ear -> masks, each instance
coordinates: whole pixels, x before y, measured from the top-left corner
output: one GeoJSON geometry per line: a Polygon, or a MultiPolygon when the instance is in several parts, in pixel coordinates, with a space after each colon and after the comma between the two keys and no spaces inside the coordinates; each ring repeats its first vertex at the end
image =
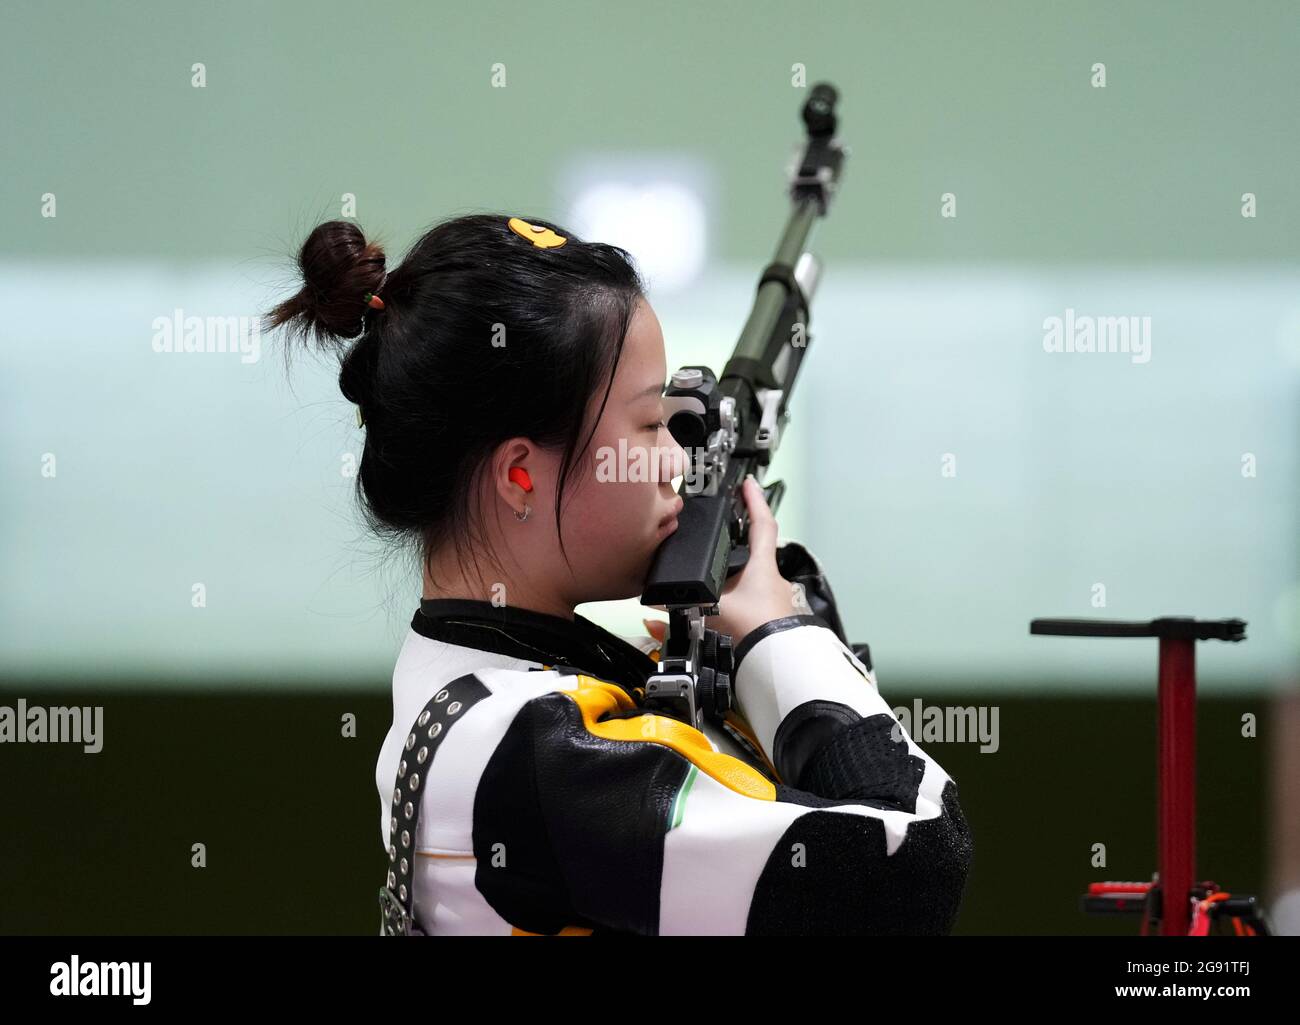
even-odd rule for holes
{"type": "Polygon", "coordinates": [[[537,507],[537,496],[540,489],[540,478],[544,472],[542,461],[538,458],[539,450],[530,439],[517,437],[501,443],[494,454],[491,471],[493,489],[503,502],[513,510],[522,513],[525,503],[537,507]],[[512,467],[519,467],[527,471],[533,485],[533,492],[527,492],[518,484],[510,479],[509,474],[512,467]]]}

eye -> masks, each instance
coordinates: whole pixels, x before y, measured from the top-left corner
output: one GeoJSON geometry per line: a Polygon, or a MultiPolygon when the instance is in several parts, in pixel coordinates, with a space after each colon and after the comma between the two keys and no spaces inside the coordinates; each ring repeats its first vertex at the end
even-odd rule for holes
{"type": "Polygon", "coordinates": [[[646,425],[647,430],[657,430],[666,427],[666,425],[662,420],[655,423],[646,425]]]}

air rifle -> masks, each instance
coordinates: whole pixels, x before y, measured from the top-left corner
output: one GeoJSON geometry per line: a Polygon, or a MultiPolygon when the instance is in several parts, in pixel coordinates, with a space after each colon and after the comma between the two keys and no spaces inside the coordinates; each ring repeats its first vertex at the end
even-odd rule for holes
{"type": "MultiPolygon", "coordinates": [[[[646,680],[645,706],[702,729],[705,718],[720,724],[732,706],[732,638],[706,626],[706,617],[716,615],[726,579],[743,569],[748,557],[748,517],[741,486],[751,473],[760,484],[789,420],[788,404],[809,343],[809,306],[821,274],[821,262],[806,249],[815,221],[826,215],[848,152],[835,138],[837,91],[829,83],[815,85],[801,111],[806,132],[790,168],[791,211],[772,260],[761,273],[753,305],[735,348],[719,376],[706,366],[690,365],[675,371],[664,394],[668,429],[690,458],[680,493],[683,499],[677,530],[660,545],[646,580],[641,603],[666,608],[670,618],[657,670],[646,680]]],[[[786,487],[780,480],[763,487],[768,506],[775,512],[786,487]]]]}

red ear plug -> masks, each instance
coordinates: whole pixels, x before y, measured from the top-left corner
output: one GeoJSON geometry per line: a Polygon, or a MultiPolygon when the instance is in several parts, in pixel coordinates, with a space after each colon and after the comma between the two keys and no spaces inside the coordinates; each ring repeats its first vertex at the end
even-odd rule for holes
{"type": "Polygon", "coordinates": [[[511,481],[518,484],[527,492],[532,492],[533,488],[531,480],[527,471],[520,467],[512,467],[509,471],[508,476],[511,481]]]}

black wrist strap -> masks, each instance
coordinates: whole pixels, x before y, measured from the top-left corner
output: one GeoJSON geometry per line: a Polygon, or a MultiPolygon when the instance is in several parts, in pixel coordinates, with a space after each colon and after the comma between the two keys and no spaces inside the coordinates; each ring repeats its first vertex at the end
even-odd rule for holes
{"type": "Polygon", "coordinates": [[[451,727],[475,704],[491,693],[472,673],[450,682],[431,698],[417,717],[404,743],[390,804],[389,857],[386,884],[379,891],[383,935],[425,935],[413,918],[413,880],[416,855],[417,833],[422,797],[434,756],[451,727]]]}

